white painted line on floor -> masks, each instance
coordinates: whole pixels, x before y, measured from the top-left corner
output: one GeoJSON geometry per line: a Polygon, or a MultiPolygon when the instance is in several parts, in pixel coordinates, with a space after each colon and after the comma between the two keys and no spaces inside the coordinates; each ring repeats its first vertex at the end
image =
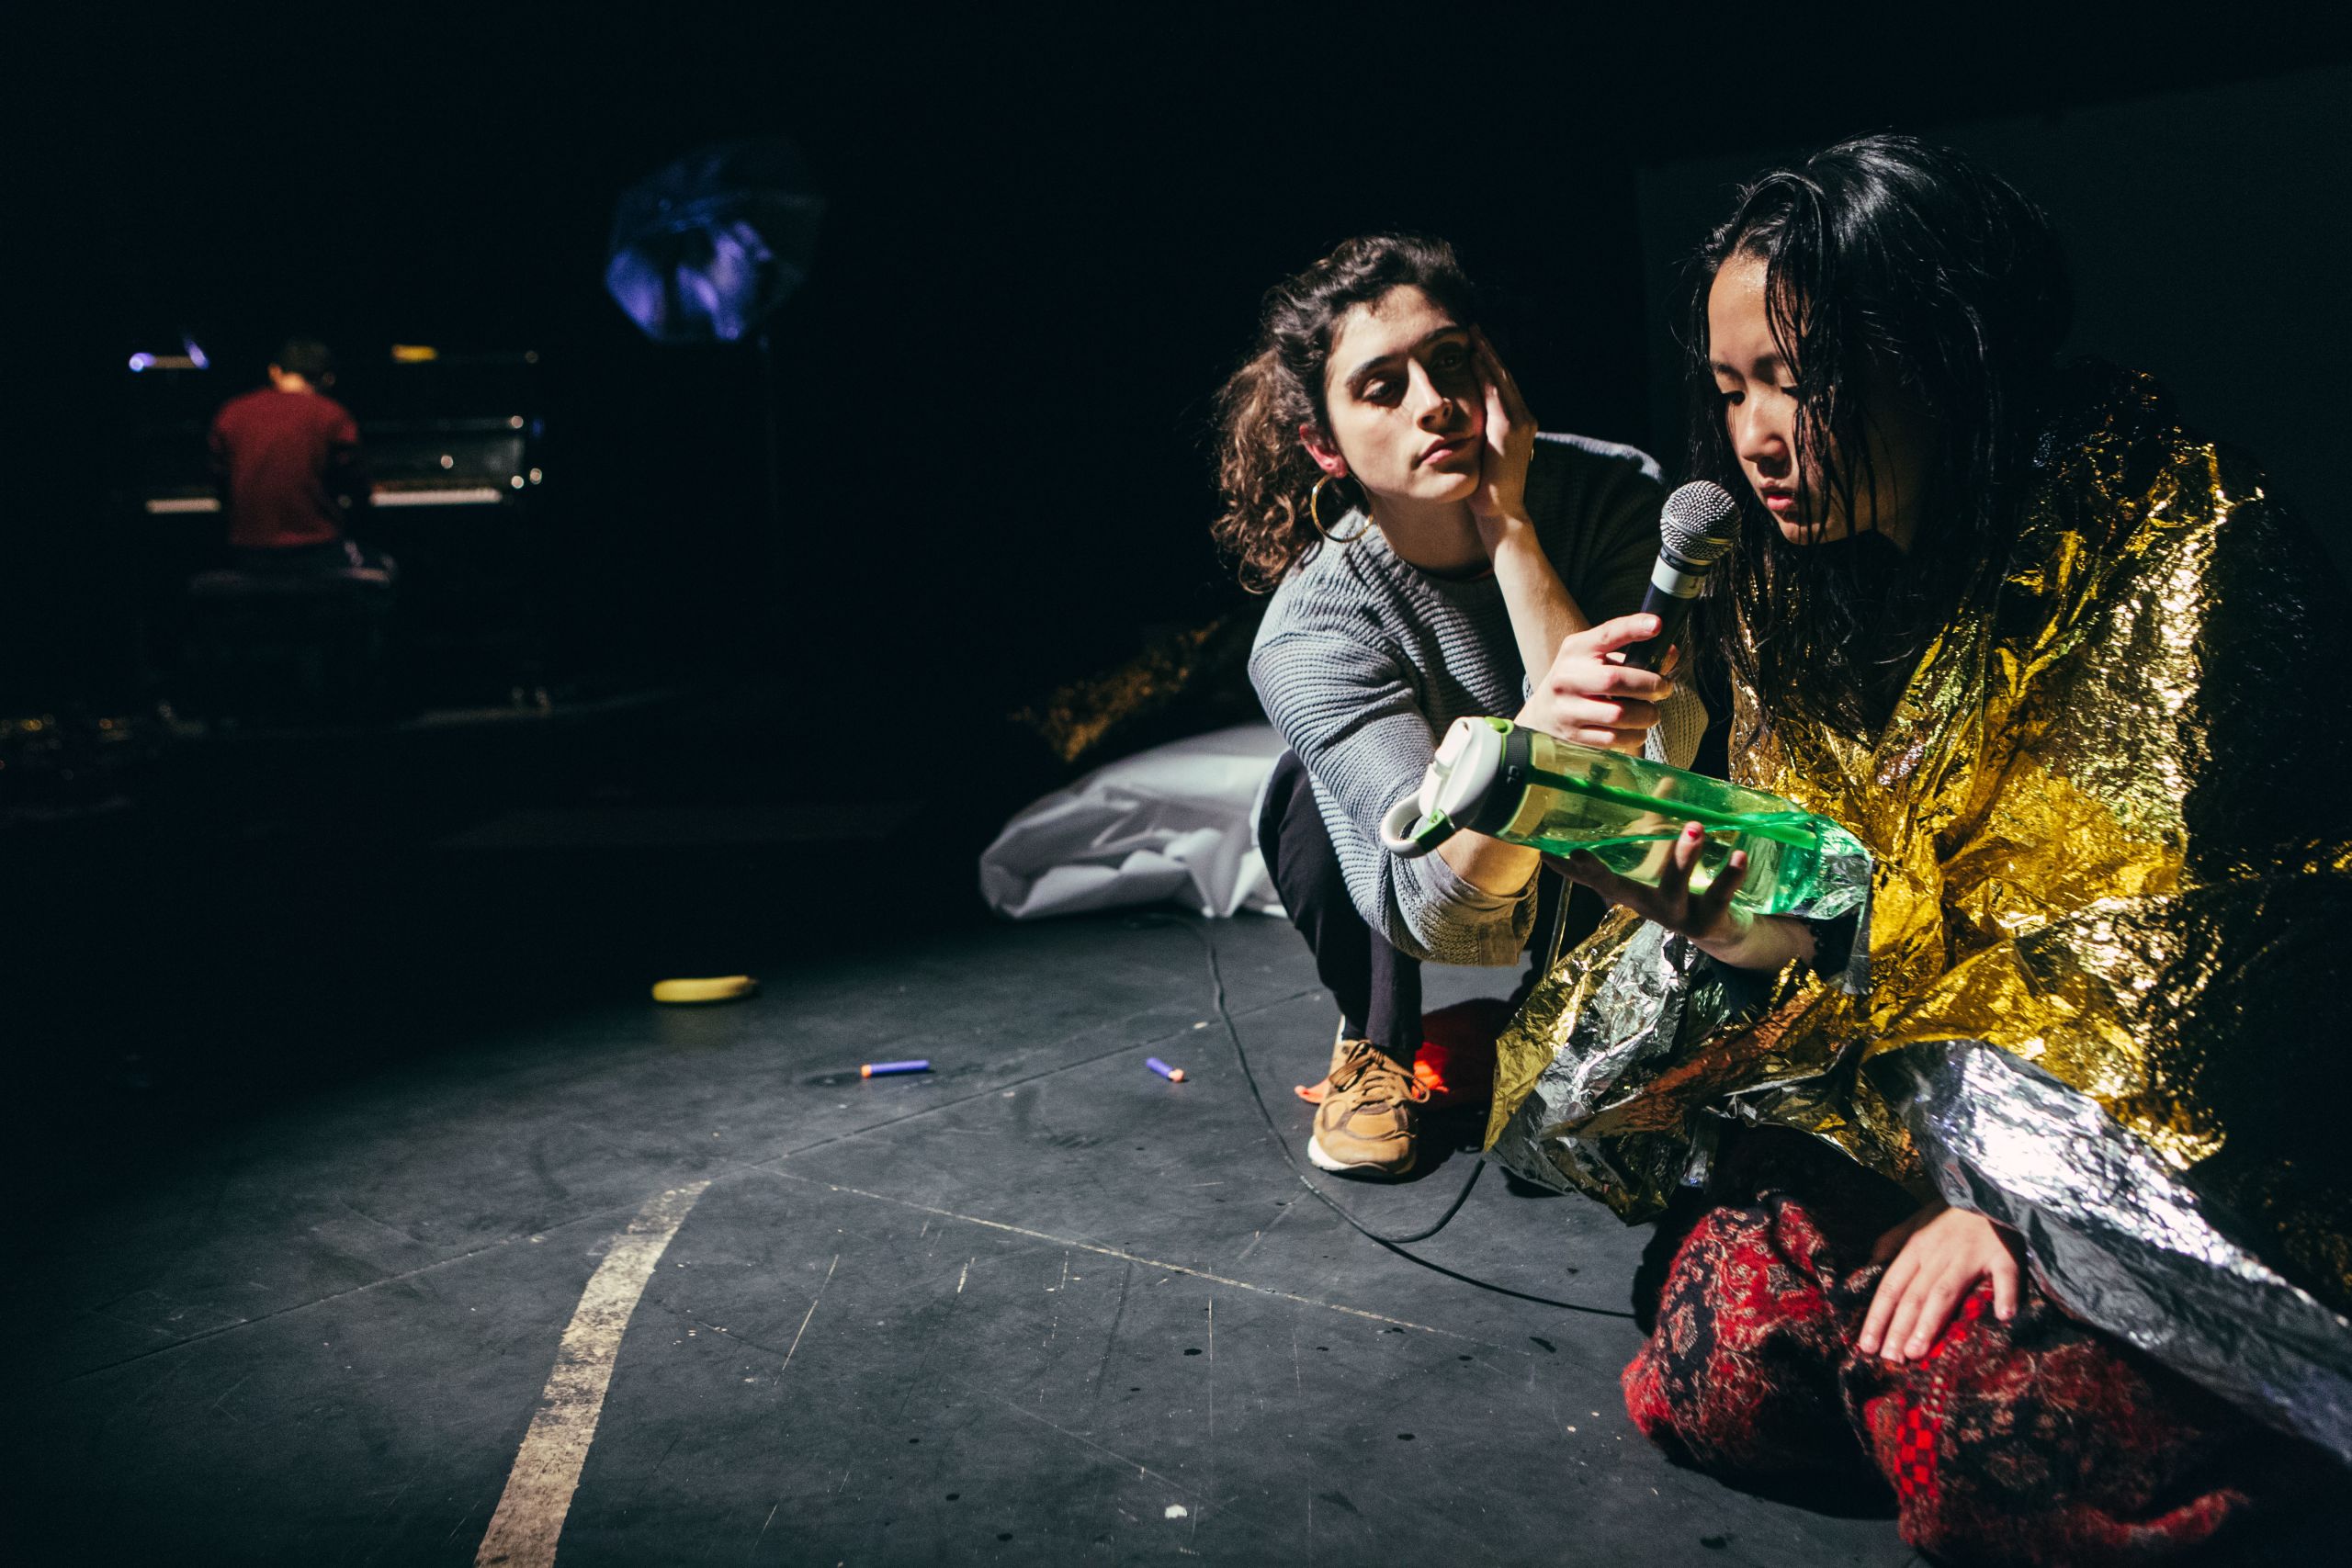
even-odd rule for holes
{"type": "MultiPolygon", "coordinates": [[[[1091,1242],[963,1213],[775,1168],[772,1164],[743,1168],[784,1179],[876,1201],[945,1219],[1088,1252],[1166,1271],[1166,1277],[1192,1277],[1210,1282],[1398,1327],[1484,1345],[1489,1343],[1464,1334],[1258,1284],[1091,1242]]],[[[960,1294],[975,1258],[963,1267],[956,1293],[960,1294]]]]}
{"type": "Polygon", "coordinates": [[[789,1347],[779,1371],[779,1377],[788,1370],[789,1364],[820,1302],[837,1267],[840,1254],[835,1254],[822,1282],[789,1347]]]}
{"type": "Polygon", "coordinates": [[[560,1343],[551,1373],[476,1557],[477,1568],[548,1568],[555,1560],[557,1544],[594,1433],[624,1332],[655,1267],[692,1207],[709,1183],[707,1179],[659,1193],[649,1201],[610,1247],[589,1282],[560,1343]]]}

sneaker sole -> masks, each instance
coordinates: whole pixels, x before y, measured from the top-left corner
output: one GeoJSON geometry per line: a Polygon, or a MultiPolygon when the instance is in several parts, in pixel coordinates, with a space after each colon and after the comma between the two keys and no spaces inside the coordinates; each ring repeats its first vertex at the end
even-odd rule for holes
{"type": "Polygon", "coordinates": [[[1366,1173],[1395,1178],[1400,1178],[1411,1173],[1418,1155],[1408,1156],[1403,1165],[1392,1168],[1373,1161],[1343,1162],[1329,1155],[1315,1136],[1310,1135],[1307,1150],[1311,1163],[1321,1170],[1337,1174],[1366,1173]]]}

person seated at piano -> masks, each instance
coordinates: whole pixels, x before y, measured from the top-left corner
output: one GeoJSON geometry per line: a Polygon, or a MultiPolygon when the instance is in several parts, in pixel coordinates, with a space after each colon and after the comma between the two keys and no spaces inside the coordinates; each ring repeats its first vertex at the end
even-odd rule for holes
{"type": "Polygon", "coordinates": [[[268,574],[376,575],[388,584],[393,572],[390,560],[365,552],[349,535],[345,510],[368,497],[356,421],[345,407],[327,393],[335,381],[334,358],[326,344],[299,337],[286,341],[268,367],[269,385],[230,400],[216,414],[208,435],[214,477],[228,520],[227,543],[238,569],[268,574]]]}

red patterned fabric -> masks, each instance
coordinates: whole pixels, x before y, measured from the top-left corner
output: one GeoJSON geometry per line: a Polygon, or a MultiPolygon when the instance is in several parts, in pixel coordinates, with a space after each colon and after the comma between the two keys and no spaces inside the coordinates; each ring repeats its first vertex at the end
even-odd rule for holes
{"type": "Polygon", "coordinates": [[[1629,1411],[1637,1427],[1684,1463],[1749,1485],[1876,1479],[1893,1489],[1904,1540],[1949,1562],[2102,1564],[2165,1562],[2199,1545],[2251,1511],[2257,1484],[2307,1472],[2309,1458],[2214,1399],[2109,1338],[2072,1321],[2028,1281],[2014,1322],[2003,1324],[1991,1310],[1989,1284],[1966,1300],[1923,1359],[1896,1367],[1852,1348],[1882,1269],[1867,1263],[1872,1242],[1910,1206],[1899,1190],[1835,1156],[1763,1136],[1744,1142],[1726,1161],[1717,1190],[1735,1200],[1704,1211],[1679,1247],[1662,1286],[1653,1334],[1623,1376],[1629,1411]]]}

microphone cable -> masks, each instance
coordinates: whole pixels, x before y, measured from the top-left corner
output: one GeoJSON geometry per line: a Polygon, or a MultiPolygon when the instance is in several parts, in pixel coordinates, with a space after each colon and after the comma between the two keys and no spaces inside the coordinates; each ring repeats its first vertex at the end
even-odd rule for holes
{"type": "MultiPolygon", "coordinates": [[[[1374,1230],[1308,1177],[1273,1116],[1249,1060],[1229,1008],[1216,941],[1200,924],[1160,913],[1138,916],[1142,921],[1176,926],[1200,942],[1205,954],[1215,1008],[1260,1115],[1280,1155],[1302,1186],[1357,1233],[1396,1256],[1425,1269],[1486,1292],[1528,1303],[1588,1315],[1633,1321],[1634,1313],[1570,1303],[1520,1291],[1457,1271],[1406,1249],[1408,1245],[1430,1238],[1445,1228],[1464,1207],[1486,1166],[1482,1156],[1437,1220],[1420,1230],[1392,1235],[1374,1230]]],[[[1556,963],[1566,919],[1566,891],[1563,887],[1559,914],[1555,919],[1548,972],[1556,963]]]]}

